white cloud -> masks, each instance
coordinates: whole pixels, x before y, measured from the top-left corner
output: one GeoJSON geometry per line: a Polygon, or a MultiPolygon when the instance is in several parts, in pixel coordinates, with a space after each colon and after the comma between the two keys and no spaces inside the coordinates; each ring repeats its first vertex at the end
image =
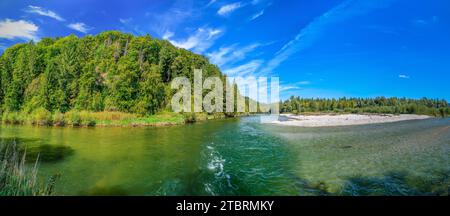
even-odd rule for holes
{"type": "Polygon", "coordinates": [[[179,25],[189,20],[194,19],[200,16],[202,12],[199,8],[195,7],[194,3],[193,1],[179,0],[175,0],[172,4],[168,9],[163,11],[159,13],[153,12],[147,12],[144,14],[154,21],[149,24],[151,29],[161,36],[168,31],[175,29],[179,29],[179,25]]]}
{"type": "Polygon", "coordinates": [[[280,87],[280,92],[287,91],[303,89],[302,86],[309,85],[310,83],[310,81],[298,81],[300,82],[285,84],[281,84],[280,87]]]}
{"type": "Polygon", "coordinates": [[[168,40],[175,35],[174,34],[174,33],[170,31],[166,31],[162,37],[163,39],[168,40]]]}
{"type": "Polygon", "coordinates": [[[212,29],[212,30],[208,32],[209,37],[213,37],[220,34],[222,31],[218,29],[212,29]]]}
{"type": "Polygon", "coordinates": [[[37,6],[28,5],[27,9],[25,11],[29,13],[34,13],[42,16],[46,16],[57,20],[60,21],[64,21],[66,20],[54,12],[50,10],[48,10],[44,8],[37,6]]]}
{"type": "Polygon", "coordinates": [[[220,8],[217,13],[222,16],[225,16],[231,13],[237,9],[243,6],[242,5],[240,2],[235,2],[237,3],[233,3],[225,5],[220,8]]]}
{"type": "Polygon", "coordinates": [[[72,23],[66,26],[72,29],[83,33],[87,33],[88,31],[92,29],[92,28],[83,23],[79,22],[75,23],[72,23]]]}
{"type": "Polygon", "coordinates": [[[261,45],[257,43],[255,43],[247,46],[241,47],[234,45],[226,47],[222,47],[218,50],[206,54],[211,62],[212,63],[217,65],[220,67],[226,64],[239,61],[246,58],[247,54],[253,51],[261,45]]]}
{"type": "Polygon", "coordinates": [[[225,71],[223,72],[229,76],[237,76],[244,77],[252,74],[257,70],[259,69],[263,62],[262,60],[253,60],[245,64],[232,68],[231,68],[224,70],[225,71]]]}
{"type": "Polygon", "coordinates": [[[207,55],[209,58],[210,62],[219,66],[221,66],[228,62],[229,58],[228,59],[228,54],[231,52],[232,48],[230,47],[221,47],[220,49],[207,54],[207,55]]]}
{"type": "Polygon", "coordinates": [[[17,21],[9,19],[5,19],[0,21],[0,38],[13,39],[19,38],[22,39],[32,40],[36,40],[38,39],[36,35],[38,28],[34,23],[23,20],[17,20],[17,21]]]}
{"type": "Polygon", "coordinates": [[[417,20],[413,20],[413,23],[417,25],[425,25],[429,23],[425,20],[421,19],[415,19],[417,20]]]}
{"type": "Polygon", "coordinates": [[[429,19],[415,19],[411,21],[414,25],[419,26],[423,26],[434,23],[438,23],[439,21],[439,17],[435,16],[434,16],[429,19]]]}
{"type": "Polygon", "coordinates": [[[192,35],[185,39],[179,40],[170,39],[174,36],[173,32],[167,31],[164,33],[163,38],[170,41],[173,45],[182,48],[194,51],[195,52],[201,53],[205,51],[211,47],[216,39],[219,37],[222,32],[223,31],[219,29],[207,28],[198,28],[196,32],[192,35]]]}
{"type": "Polygon", "coordinates": [[[282,85],[279,87],[279,91],[282,92],[286,91],[295,90],[301,89],[300,87],[293,85],[282,85]]]}
{"type": "Polygon", "coordinates": [[[392,0],[369,1],[361,0],[347,0],[323,14],[315,19],[302,29],[296,37],[284,45],[265,66],[261,73],[263,74],[272,73],[274,69],[278,67],[281,63],[288,59],[292,55],[311,46],[321,35],[324,30],[330,25],[356,16],[365,14],[375,9],[386,7],[392,0]]]}
{"type": "Polygon", "coordinates": [[[402,79],[409,79],[410,77],[410,76],[402,74],[401,73],[398,77],[402,79]]]}
{"type": "Polygon", "coordinates": [[[119,21],[123,24],[127,24],[132,21],[132,18],[119,18],[119,21]]]}
{"type": "Polygon", "coordinates": [[[215,3],[217,0],[210,0],[210,1],[207,5],[207,7],[215,3]]]}
{"type": "Polygon", "coordinates": [[[310,81],[300,81],[296,83],[299,85],[309,85],[310,83],[310,81]]]}
{"type": "Polygon", "coordinates": [[[253,15],[250,19],[250,20],[254,20],[263,15],[264,14],[264,10],[260,11],[260,12],[253,15]]]}

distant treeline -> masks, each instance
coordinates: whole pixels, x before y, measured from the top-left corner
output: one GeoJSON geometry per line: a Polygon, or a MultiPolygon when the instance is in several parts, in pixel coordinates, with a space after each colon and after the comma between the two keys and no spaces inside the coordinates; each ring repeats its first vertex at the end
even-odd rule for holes
{"type": "Polygon", "coordinates": [[[166,109],[174,92],[170,87],[170,83],[173,78],[179,76],[184,76],[193,80],[193,69],[202,69],[204,77],[215,76],[225,79],[217,66],[210,64],[207,58],[183,49],[176,48],[167,41],[155,39],[150,36],[135,36],[115,31],[107,31],[94,36],[90,35],[80,38],[73,35],[59,38],[44,38],[37,43],[32,42],[15,45],[5,50],[0,57],[0,108],[3,113],[11,112],[30,113],[36,110],[42,110],[65,113],[74,110],[85,110],[93,112],[104,111],[115,111],[148,115],[166,109]]]}
{"type": "Polygon", "coordinates": [[[450,107],[447,101],[438,99],[427,99],[429,98],[416,99],[398,98],[394,97],[388,98],[384,97],[368,98],[351,98],[329,99],[311,99],[296,97],[292,96],[290,99],[281,102],[280,109],[281,113],[293,113],[316,112],[321,112],[370,113],[402,114],[420,114],[445,117],[450,115],[450,107]]]}

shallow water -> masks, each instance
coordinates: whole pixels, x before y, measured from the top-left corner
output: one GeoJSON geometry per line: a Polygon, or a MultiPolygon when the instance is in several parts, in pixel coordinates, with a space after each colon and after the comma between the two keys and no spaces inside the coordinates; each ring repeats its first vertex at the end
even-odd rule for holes
{"type": "Polygon", "coordinates": [[[450,183],[450,165],[449,161],[450,141],[450,119],[434,119],[359,126],[319,128],[302,128],[264,124],[260,124],[257,117],[246,117],[240,119],[222,120],[190,125],[155,128],[52,128],[17,126],[0,126],[0,136],[4,141],[14,139],[28,152],[30,161],[39,154],[40,161],[40,175],[43,180],[55,174],[60,174],[55,190],[56,194],[69,195],[326,195],[330,194],[343,195],[448,195],[450,183]]]}

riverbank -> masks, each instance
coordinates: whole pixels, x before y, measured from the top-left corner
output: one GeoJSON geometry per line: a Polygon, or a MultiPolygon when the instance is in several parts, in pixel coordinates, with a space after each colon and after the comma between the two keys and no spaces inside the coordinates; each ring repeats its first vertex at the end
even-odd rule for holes
{"type": "Polygon", "coordinates": [[[38,109],[30,113],[20,112],[5,112],[2,114],[1,123],[11,125],[24,125],[47,126],[56,126],[63,127],[63,126],[76,127],[151,127],[180,125],[217,119],[242,116],[247,114],[237,114],[230,116],[223,113],[216,113],[212,114],[204,113],[177,113],[166,111],[161,112],[151,115],[142,115],[130,113],[106,111],[101,112],[79,111],[74,110],[64,113],[57,112],[52,113],[44,109],[38,109]]]}
{"type": "Polygon", "coordinates": [[[2,115],[2,124],[26,125],[47,126],[68,126],[81,127],[104,126],[153,126],[174,125],[186,123],[183,114],[168,112],[163,112],[153,115],[142,115],[120,112],[110,112],[106,111],[102,112],[78,111],[74,110],[64,113],[57,112],[51,113],[44,109],[39,109],[30,113],[20,112],[4,112],[2,115]]]}
{"type": "Polygon", "coordinates": [[[268,123],[288,126],[309,127],[320,127],[341,126],[362,125],[369,124],[373,124],[394,122],[412,120],[418,120],[432,118],[426,115],[404,114],[399,115],[387,114],[339,114],[333,115],[329,114],[317,115],[303,115],[285,114],[281,114],[278,120],[272,121],[268,123]]]}

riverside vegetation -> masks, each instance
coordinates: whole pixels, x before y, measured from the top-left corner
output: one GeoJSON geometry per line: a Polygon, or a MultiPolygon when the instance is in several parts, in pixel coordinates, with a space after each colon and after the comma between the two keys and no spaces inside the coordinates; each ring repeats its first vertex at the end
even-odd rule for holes
{"type": "Polygon", "coordinates": [[[20,150],[14,141],[6,143],[1,142],[0,149],[0,196],[26,196],[47,195],[51,195],[53,191],[54,185],[58,176],[56,175],[52,176],[46,183],[40,183],[37,176],[38,172],[38,159],[35,160],[34,166],[28,166],[25,164],[26,158],[26,153],[20,150]]]}

